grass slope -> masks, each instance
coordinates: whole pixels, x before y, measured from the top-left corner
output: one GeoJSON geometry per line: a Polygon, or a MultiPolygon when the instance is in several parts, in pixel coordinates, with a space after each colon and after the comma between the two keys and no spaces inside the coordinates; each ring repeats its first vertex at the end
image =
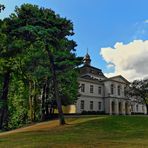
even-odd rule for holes
{"type": "Polygon", "coordinates": [[[148,148],[148,117],[144,116],[98,116],[94,117],[72,118],[66,119],[68,124],[64,126],[58,127],[58,121],[52,121],[41,123],[9,132],[1,133],[0,136],[0,147],[5,148],[13,147],[18,148],[70,148],[110,148],[148,148]]]}

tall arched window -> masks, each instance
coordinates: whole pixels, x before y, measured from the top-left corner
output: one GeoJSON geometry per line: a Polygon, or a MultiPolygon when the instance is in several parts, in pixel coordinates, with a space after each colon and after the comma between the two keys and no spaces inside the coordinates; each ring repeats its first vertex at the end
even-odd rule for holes
{"type": "Polygon", "coordinates": [[[111,90],[109,91],[111,91],[111,95],[115,94],[114,93],[114,85],[112,83],[110,87],[111,90]]]}
{"type": "Polygon", "coordinates": [[[121,86],[119,84],[117,90],[118,88],[118,94],[120,97],[121,93],[121,86]]]}

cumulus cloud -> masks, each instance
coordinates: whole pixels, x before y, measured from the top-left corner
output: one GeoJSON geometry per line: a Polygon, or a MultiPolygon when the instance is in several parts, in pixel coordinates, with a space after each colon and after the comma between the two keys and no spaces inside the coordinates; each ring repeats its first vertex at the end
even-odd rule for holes
{"type": "Polygon", "coordinates": [[[100,53],[104,59],[108,64],[108,69],[111,65],[114,66],[115,71],[112,73],[108,73],[105,75],[110,76],[121,75],[131,81],[135,79],[141,79],[147,77],[148,77],[148,40],[144,41],[140,40],[134,40],[134,41],[127,44],[122,44],[124,43],[118,42],[116,43],[113,48],[109,47],[105,48],[101,48],[101,52],[100,53]]]}

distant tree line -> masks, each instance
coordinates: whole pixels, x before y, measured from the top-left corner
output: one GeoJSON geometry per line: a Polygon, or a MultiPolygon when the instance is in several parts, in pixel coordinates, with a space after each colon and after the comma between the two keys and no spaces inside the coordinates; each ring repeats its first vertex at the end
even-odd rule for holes
{"type": "MultiPolygon", "coordinates": [[[[76,57],[75,51],[76,43],[68,37],[74,35],[73,29],[73,25],[71,21],[61,17],[50,9],[40,8],[36,5],[24,4],[20,7],[16,7],[14,12],[7,18],[0,20],[0,90],[0,129],[11,129],[19,127],[27,123],[37,121],[43,121],[50,118],[54,108],[58,109],[60,125],[65,124],[65,121],[62,109],[62,105],[66,105],[74,103],[76,101],[78,94],[78,85],[77,80],[78,72],[77,67],[81,64],[82,58],[80,57],[76,57]]],[[[5,8],[1,5],[1,11],[5,8]]]]}
{"type": "Polygon", "coordinates": [[[148,79],[144,79],[142,80],[134,80],[130,85],[127,90],[127,92],[129,96],[134,98],[136,99],[135,101],[142,103],[146,105],[146,110],[148,115],[148,79]]]}

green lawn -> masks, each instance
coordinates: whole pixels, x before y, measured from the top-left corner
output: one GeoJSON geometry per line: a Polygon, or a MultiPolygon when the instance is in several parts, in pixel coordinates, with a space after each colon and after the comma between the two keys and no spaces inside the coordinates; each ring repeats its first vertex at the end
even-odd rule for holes
{"type": "Polygon", "coordinates": [[[51,121],[34,125],[33,126],[17,130],[10,133],[5,133],[0,134],[0,148],[14,148],[12,147],[19,148],[48,148],[46,147],[53,148],[86,148],[142,148],[148,148],[148,117],[144,116],[94,116],[96,117],[91,117],[75,118],[67,119],[67,125],[60,127],[58,125],[58,121],[51,121]]]}

